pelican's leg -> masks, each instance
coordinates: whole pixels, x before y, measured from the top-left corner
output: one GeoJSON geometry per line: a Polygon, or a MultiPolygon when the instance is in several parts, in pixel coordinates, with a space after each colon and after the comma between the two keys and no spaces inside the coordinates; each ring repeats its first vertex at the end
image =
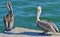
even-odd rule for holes
{"type": "Polygon", "coordinates": [[[6,22],[5,32],[6,31],[11,31],[10,26],[10,22],[6,22]]]}
{"type": "Polygon", "coordinates": [[[10,24],[9,29],[11,31],[13,27],[13,22],[10,22],[9,26],[10,24]]]}
{"type": "Polygon", "coordinates": [[[10,23],[8,26],[8,31],[11,31],[10,27],[10,23]]]}
{"type": "Polygon", "coordinates": [[[42,33],[47,34],[48,30],[44,30],[44,32],[42,33]]]}
{"type": "Polygon", "coordinates": [[[12,15],[10,23],[10,28],[12,31],[14,22],[14,17],[12,15]]]}
{"type": "Polygon", "coordinates": [[[6,30],[7,32],[9,28],[8,27],[8,22],[6,22],[5,32],[6,30]]]}
{"type": "Polygon", "coordinates": [[[9,31],[8,22],[6,22],[4,31],[3,32],[9,31]]]}

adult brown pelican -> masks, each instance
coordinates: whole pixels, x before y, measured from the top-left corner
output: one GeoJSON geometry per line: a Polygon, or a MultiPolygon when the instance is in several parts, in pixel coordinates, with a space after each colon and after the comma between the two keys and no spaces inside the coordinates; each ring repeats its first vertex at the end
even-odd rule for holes
{"type": "Polygon", "coordinates": [[[40,20],[39,17],[42,11],[41,7],[39,6],[37,10],[36,22],[37,26],[43,29],[44,31],[44,33],[50,32],[54,32],[55,33],[59,32],[59,31],[57,27],[52,21],[46,20],[40,20]]]}
{"type": "Polygon", "coordinates": [[[11,2],[7,2],[7,7],[9,12],[4,18],[5,30],[6,31],[11,31],[12,27],[13,29],[14,20],[13,11],[11,6],[11,2]]]}

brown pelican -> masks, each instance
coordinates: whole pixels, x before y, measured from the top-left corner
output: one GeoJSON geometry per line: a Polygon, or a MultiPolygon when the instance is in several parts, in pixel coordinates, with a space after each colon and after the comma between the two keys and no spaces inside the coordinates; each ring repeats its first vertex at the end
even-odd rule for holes
{"type": "Polygon", "coordinates": [[[14,20],[13,11],[11,5],[10,1],[9,3],[8,1],[7,6],[9,12],[4,18],[5,30],[6,31],[11,31],[11,30],[13,27],[14,20]]]}
{"type": "Polygon", "coordinates": [[[58,28],[57,27],[52,21],[48,20],[40,20],[39,17],[42,11],[41,7],[39,6],[37,10],[36,22],[37,26],[43,29],[44,31],[44,33],[50,32],[54,32],[55,33],[59,32],[58,28]]]}

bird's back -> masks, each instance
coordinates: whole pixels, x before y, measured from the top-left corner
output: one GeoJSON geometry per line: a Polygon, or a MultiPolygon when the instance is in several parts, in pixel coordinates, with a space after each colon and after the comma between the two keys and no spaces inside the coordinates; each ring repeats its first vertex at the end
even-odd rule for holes
{"type": "Polygon", "coordinates": [[[37,26],[43,29],[44,30],[53,31],[51,27],[55,28],[55,30],[59,30],[58,29],[55,24],[51,24],[54,23],[48,20],[39,20],[41,21],[37,21],[37,26]]]}

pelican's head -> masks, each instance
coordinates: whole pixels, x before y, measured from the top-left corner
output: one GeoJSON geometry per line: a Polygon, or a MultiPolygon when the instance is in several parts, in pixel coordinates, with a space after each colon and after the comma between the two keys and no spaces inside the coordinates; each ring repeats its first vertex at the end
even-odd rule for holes
{"type": "Polygon", "coordinates": [[[38,5],[37,12],[41,13],[41,6],[39,6],[38,5]]]}
{"type": "Polygon", "coordinates": [[[6,4],[9,11],[11,10],[11,2],[7,2],[7,4],[6,4]]]}

